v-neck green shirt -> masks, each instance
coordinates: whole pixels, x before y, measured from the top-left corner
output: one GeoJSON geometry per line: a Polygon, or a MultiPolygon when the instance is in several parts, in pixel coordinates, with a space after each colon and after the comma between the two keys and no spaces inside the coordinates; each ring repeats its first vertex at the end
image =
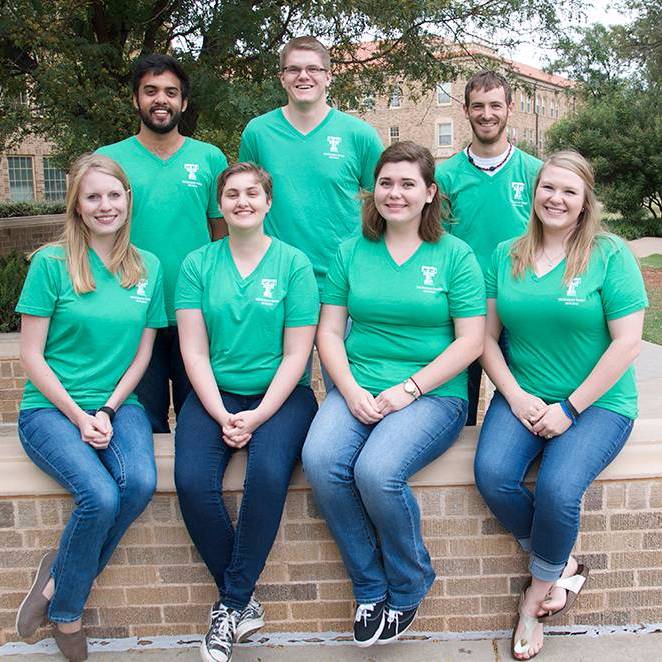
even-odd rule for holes
{"type": "Polygon", "coordinates": [[[436,166],[435,177],[441,191],[449,198],[451,217],[446,226],[448,231],[466,242],[474,251],[483,272],[487,273],[493,251],[500,242],[519,236],[525,232],[528,225],[532,204],[534,182],[541,164],[540,160],[514,147],[514,152],[506,164],[492,176],[477,168],[470,163],[464,150],[436,166]]]}
{"type": "MultiPolygon", "coordinates": [[[[167,323],[164,307],[161,269],[157,257],[145,251],[140,251],[146,275],[132,288],[122,287],[119,277],[111,273],[92,249],[88,249],[89,261],[96,290],[80,295],[75,292],[67,269],[64,247],[53,245],[42,248],[33,257],[16,309],[18,313],[51,318],[43,354],[46,361],[74,401],[83,409],[97,409],[105,404],[119,381],[134,359],[145,328],[166,327],[167,323]]],[[[55,406],[28,380],[20,408],[29,409],[55,406]]],[[[125,404],[139,404],[134,393],[126,399],[125,404]]]]}
{"type": "MultiPolygon", "coordinates": [[[[393,259],[383,239],[372,241],[361,236],[348,240],[341,245],[330,268],[322,297],[323,304],[346,306],[353,323],[345,343],[350,369],[358,384],[374,395],[403,381],[435,359],[455,340],[453,318],[485,315],[486,310],[484,280],[473,253],[465,243],[446,232],[437,243],[423,242],[409,259],[399,266],[393,259]]],[[[467,399],[467,375],[465,371],[431,391],[430,395],[451,396],[467,399]]]]}
{"type": "Polygon", "coordinates": [[[170,324],[175,325],[174,298],[175,283],[183,260],[191,251],[211,241],[207,219],[221,217],[217,202],[217,176],[228,166],[226,156],[215,146],[187,137],[179,150],[167,159],[162,159],[145,148],[135,135],[120,142],[102,147],[97,151],[118,162],[129,178],[133,194],[133,207],[131,231],[131,241],[137,246],[153,253],[158,257],[163,267],[166,309],[170,324]]]}
{"type": "MultiPolygon", "coordinates": [[[[647,307],[648,303],[642,276],[635,257],[620,238],[610,235],[598,239],[586,270],[569,284],[564,283],[565,259],[545,275],[537,276],[530,268],[520,279],[513,276],[510,252],[513,240],[500,244],[493,254],[491,267],[486,277],[487,297],[496,299],[497,312],[508,334],[509,367],[521,388],[551,403],[565,399],[585,380],[612,342],[607,322],[627,315],[647,307]]],[[[631,365],[619,380],[593,404],[634,419],[637,415],[637,393],[634,369],[631,365]]]]}
{"type": "MultiPolygon", "coordinates": [[[[228,237],[192,252],[183,263],[177,285],[175,305],[176,309],[201,309],[208,332],[210,360],[217,384],[221,390],[242,395],[253,395],[265,393],[283,358],[283,331],[285,327],[317,325],[319,313],[319,299],[312,267],[305,255],[298,250],[274,238],[260,262],[248,276],[242,277],[235,264],[230,248],[228,237]]],[[[308,380],[305,374],[299,383],[307,384],[308,380]]]]}
{"type": "Polygon", "coordinates": [[[331,260],[340,242],[357,233],[360,228],[360,190],[374,188],[374,168],[383,150],[383,146],[375,129],[362,120],[332,108],[320,124],[307,134],[302,134],[286,119],[281,107],[250,121],[242,134],[239,155],[240,161],[251,161],[265,168],[272,175],[274,186],[272,207],[265,220],[266,232],[303,251],[311,260],[320,289],[331,260]]]}

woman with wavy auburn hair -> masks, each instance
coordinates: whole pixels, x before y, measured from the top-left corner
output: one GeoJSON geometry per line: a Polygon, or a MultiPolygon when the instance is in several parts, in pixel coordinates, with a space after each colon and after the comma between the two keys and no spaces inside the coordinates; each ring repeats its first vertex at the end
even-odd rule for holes
{"type": "Polygon", "coordinates": [[[537,176],[530,226],[525,236],[498,245],[486,278],[488,304],[487,335],[481,363],[497,388],[481,430],[475,462],[476,485],[493,513],[530,556],[531,579],[521,594],[517,622],[512,639],[512,654],[515,659],[532,659],[543,647],[543,620],[569,611],[586,581],[589,570],[570,555],[578,534],[581,497],[597,475],[616,457],[629,437],[637,411],[637,394],[632,362],[638,354],[647,299],[638,263],[623,240],[602,230],[591,165],[577,152],[562,151],[548,157],[537,176]],[[523,484],[528,470],[537,457],[541,459],[534,493],[523,484]],[[509,362],[505,361],[497,342],[503,326],[509,338],[509,362]]]}
{"type": "Polygon", "coordinates": [[[18,431],[21,442],[30,459],[71,493],[76,506],[61,536],[58,550],[51,551],[42,558],[33,584],[18,610],[16,626],[20,637],[30,637],[48,616],[56,643],[66,658],[74,662],[87,658],[87,645],[80,619],[93,582],[106,565],[125,531],[150,501],[156,485],[151,426],[133,391],[148,364],[157,327],[166,326],[160,264],[152,254],[137,249],[129,243],[131,196],[127,179],[120,167],[108,157],[94,154],[81,156],[72,166],[67,196],[65,228],[59,241],[43,246],[32,254],[30,267],[16,310],[21,313],[21,359],[28,378],[20,408],[18,431]]]}
{"type": "Polygon", "coordinates": [[[467,417],[467,366],[480,355],[483,345],[485,301],[483,278],[474,254],[464,242],[442,231],[440,194],[434,180],[435,161],[428,149],[407,140],[385,149],[375,168],[375,192],[363,201],[363,235],[342,243],[327,275],[317,341],[321,360],[336,386],[328,394],[312,424],[303,451],[303,465],[318,504],[339,547],[353,585],[357,606],[354,623],[354,642],[362,647],[396,641],[411,625],[420,604],[434,581],[435,573],[421,534],[419,506],[406,480],[446,451],[456,440],[467,417]],[[352,317],[352,329],[345,340],[347,316],[352,317]]]}

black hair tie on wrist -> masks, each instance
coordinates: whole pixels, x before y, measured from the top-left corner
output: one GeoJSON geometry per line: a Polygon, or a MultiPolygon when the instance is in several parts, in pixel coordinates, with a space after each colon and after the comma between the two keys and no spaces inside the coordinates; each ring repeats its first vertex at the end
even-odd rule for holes
{"type": "Polygon", "coordinates": [[[111,423],[112,423],[116,414],[116,412],[112,407],[108,406],[102,406],[97,410],[97,414],[99,412],[103,412],[107,414],[111,423]]]}

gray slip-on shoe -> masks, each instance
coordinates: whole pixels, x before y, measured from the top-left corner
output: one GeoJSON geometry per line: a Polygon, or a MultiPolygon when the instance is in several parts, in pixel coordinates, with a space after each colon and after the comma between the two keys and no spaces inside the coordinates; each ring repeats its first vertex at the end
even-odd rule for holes
{"type": "Polygon", "coordinates": [[[32,585],[18,609],[16,621],[16,630],[21,638],[28,638],[34,634],[37,628],[45,621],[50,601],[43,596],[43,591],[50,578],[50,572],[56,556],[56,551],[49,551],[42,559],[39,565],[32,585]]]}
{"type": "Polygon", "coordinates": [[[83,628],[73,633],[64,633],[59,630],[56,624],[52,625],[52,633],[56,643],[60,651],[69,662],[84,662],[88,658],[87,639],[83,628]]]}

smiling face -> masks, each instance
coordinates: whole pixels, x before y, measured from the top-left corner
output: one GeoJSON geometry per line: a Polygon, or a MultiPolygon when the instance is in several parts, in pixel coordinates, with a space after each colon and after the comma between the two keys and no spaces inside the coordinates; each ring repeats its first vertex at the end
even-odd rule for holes
{"type": "Polygon", "coordinates": [[[83,222],[89,230],[92,237],[106,237],[114,234],[126,223],[128,214],[128,196],[120,180],[97,169],[91,168],[81,179],[76,209],[83,222]]]}
{"type": "Polygon", "coordinates": [[[384,163],[378,174],[375,185],[374,196],[375,205],[379,213],[388,224],[404,224],[411,223],[420,225],[422,211],[426,203],[431,203],[437,186],[432,183],[428,188],[422,176],[419,165],[415,162],[403,161],[384,163]]]}
{"type": "Polygon", "coordinates": [[[176,128],[187,105],[187,101],[182,98],[181,85],[179,78],[171,71],[167,70],[160,74],[156,74],[149,72],[144,75],[140,82],[137,96],[134,96],[134,105],[138,110],[143,125],[156,133],[163,134],[168,133],[176,128]]]}
{"type": "Polygon", "coordinates": [[[224,218],[230,230],[249,230],[262,226],[265,217],[271,206],[271,201],[268,197],[262,185],[257,179],[254,173],[248,172],[242,172],[231,175],[226,181],[220,197],[220,203],[224,218]]]}
{"type": "Polygon", "coordinates": [[[534,209],[543,226],[544,231],[560,232],[564,234],[571,232],[577,225],[585,201],[585,186],[581,177],[567,168],[551,165],[546,165],[542,171],[534,197],[534,209]]]}
{"type": "Polygon", "coordinates": [[[297,105],[313,105],[326,103],[326,92],[331,80],[331,74],[326,68],[322,57],[314,51],[303,49],[296,49],[289,52],[283,66],[280,76],[281,84],[287,95],[289,103],[297,105]]]}
{"type": "Polygon", "coordinates": [[[510,107],[506,100],[506,93],[504,87],[495,87],[488,91],[480,88],[471,91],[468,106],[463,106],[465,117],[469,120],[474,136],[474,140],[485,145],[491,145],[503,139],[509,115],[512,110],[512,102],[510,107]]]}

